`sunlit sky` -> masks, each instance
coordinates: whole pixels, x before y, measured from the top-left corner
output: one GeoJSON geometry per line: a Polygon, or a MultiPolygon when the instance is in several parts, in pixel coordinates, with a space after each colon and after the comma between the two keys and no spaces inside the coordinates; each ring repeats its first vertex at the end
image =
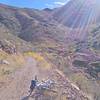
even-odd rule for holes
{"type": "Polygon", "coordinates": [[[19,7],[23,7],[34,8],[40,9],[47,8],[53,8],[61,6],[65,4],[69,1],[71,0],[0,0],[0,3],[6,4],[19,7]]]}

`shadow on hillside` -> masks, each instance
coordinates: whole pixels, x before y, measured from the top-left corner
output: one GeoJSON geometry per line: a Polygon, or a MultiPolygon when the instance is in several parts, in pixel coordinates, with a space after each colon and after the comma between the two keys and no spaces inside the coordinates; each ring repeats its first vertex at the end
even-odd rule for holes
{"type": "MultiPolygon", "coordinates": [[[[30,98],[34,98],[34,96],[28,96],[30,95],[23,97],[22,96],[21,100],[29,100],[30,98]]],[[[34,99],[37,100],[37,98],[34,99]]]]}
{"type": "Polygon", "coordinates": [[[27,96],[25,97],[24,97],[20,100],[29,100],[29,97],[31,96],[27,96]]]}

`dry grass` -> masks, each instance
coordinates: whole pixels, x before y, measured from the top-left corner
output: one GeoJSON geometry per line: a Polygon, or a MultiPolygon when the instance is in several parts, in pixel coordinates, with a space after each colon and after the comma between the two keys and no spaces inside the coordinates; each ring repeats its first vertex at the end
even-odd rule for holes
{"type": "Polygon", "coordinates": [[[27,56],[31,56],[32,57],[38,62],[39,66],[45,70],[46,69],[50,69],[51,67],[50,63],[48,63],[48,62],[41,54],[34,52],[26,52],[25,55],[27,56]]]}
{"type": "Polygon", "coordinates": [[[6,76],[13,72],[24,65],[25,63],[24,56],[20,54],[14,55],[10,55],[2,51],[0,51],[0,60],[6,60],[6,61],[10,63],[8,64],[0,64],[0,79],[1,79],[6,76]]]}
{"type": "MultiPolygon", "coordinates": [[[[100,96],[99,88],[100,88],[95,81],[89,80],[85,75],[81,73],[76,73],[78,74],[74,74],[70,75],[70,78],[69,79],[76,84],[77,84],[78,87],[86,93],[93,98],[97,97],[100,98],[99,94],[100,96]],[[97,93],[97,91],[98,91],[98,92],[97,93]]],[[[96,100],[95,98],[94,100],[96,100]]]]}

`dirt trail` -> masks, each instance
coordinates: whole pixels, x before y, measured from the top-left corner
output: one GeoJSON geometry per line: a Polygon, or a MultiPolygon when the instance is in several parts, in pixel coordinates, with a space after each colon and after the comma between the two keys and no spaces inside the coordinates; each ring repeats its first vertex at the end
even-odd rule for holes
{"type": "Polygon", "coordinates": [[[5,88],[1,90],[0,91],[0,100],[30,100],[33,98],[29,98],[27,97],[30,83],[31,79],[33,79],[35,75],[38,75],[39,73],[38,67],[37,66],[37,62],[32,58],[27,58],[27,63],[21,70],[17,71],[12,75],[12,80],[10,84],[9,82],[9,85],[5,88]]]}
{"type": "MultiPolygon", "coordinates": [[[[44,72],[43,70],[39,69],[39,68],[36,61],[32,58],[29,58],[25,61],[27,61],[27,64],[21,69],[15,72],[15,74],[12,74],[11,81],[12,79],[11,83],[8,84],[10,85],[6,85],[8,86],[1,89],[0,90],[0,100],[34,100],[34,98],[30,97],[28,97],[29,93],[28,94],[30,82],[34,77],[36,75],[38,75],[40,79],[38,80],[45,78],[47,78],[55,80],[56,83],[59,84],[59,87],[56,88],[57,91],[61,91],[59,92],[57,92],[57,99],[51,99],[51,100],[64,100],[59,98],[63,97],[63,94],[61,93],[64,93],[64,97],[68,96],[72,99],[67,99],[70,100],[88,100],[86,96],[81,91],[77,89],[75,85],[73,87],[73,84],[66,78],[62,72],[56,69],[55,70],[53,69],[54,70],[49,70],[49,72],[47,71],[44,72]]],[[[53,96],[51,95],[52,96],[46,95],[42,97],[42,99],[40,98],[39,100],[50,100],[50,98],[51,97],[53,96]],[[43,99],[44,98],[49,98],[49,99],[43,99]]],[[[53,95],[55,95],[54,93],[53,95]]]]}

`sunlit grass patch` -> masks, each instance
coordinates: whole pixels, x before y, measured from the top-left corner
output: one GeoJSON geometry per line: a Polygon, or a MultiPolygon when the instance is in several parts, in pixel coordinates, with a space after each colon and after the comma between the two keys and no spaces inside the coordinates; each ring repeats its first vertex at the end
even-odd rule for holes
{"type": "Polygon", "coordinates": [[[3,51],[0,51],[0,59],[6,59],[9,55],[3,51]]]}
{"type": "Polygon", "coordinates": [[[0,76],[6,75],[10,75],[8,74],[12,73],[12,69],[8,67],[8,68],[4,66],[3,65],[0,69],[0,76]]]}
{"type": "Polygon", "coordinates": [[[45,69],[50,69],[51,67],[51,66],[48,62],[41,54],[34,52],[26,52],[25,55],[33,57],[36,61],[38,61],[39,66],[45,69]]]}
{"type": "Polygon", "coordinates": [[[11,61],[14,66],[16,62],[17,67],[18,66],[22,66],[21,65],[25,64],[25,59],[23,58],[25,58],[22,54],[19,54],[15,55],[11,55],[11,61]]]}
{"type": "Polygon", "coordinates": [[[8,54],[3,51],[0,51],[0,79],[1,79],[6,76],[7,76],[15,71],[23,66],[24,66],[25,62],[24,56],[21,54],[16,54],[12,55],[8,54]],[[7,64],[5,63],[3,63],[3,61],[7,62],[7,64]]]}

